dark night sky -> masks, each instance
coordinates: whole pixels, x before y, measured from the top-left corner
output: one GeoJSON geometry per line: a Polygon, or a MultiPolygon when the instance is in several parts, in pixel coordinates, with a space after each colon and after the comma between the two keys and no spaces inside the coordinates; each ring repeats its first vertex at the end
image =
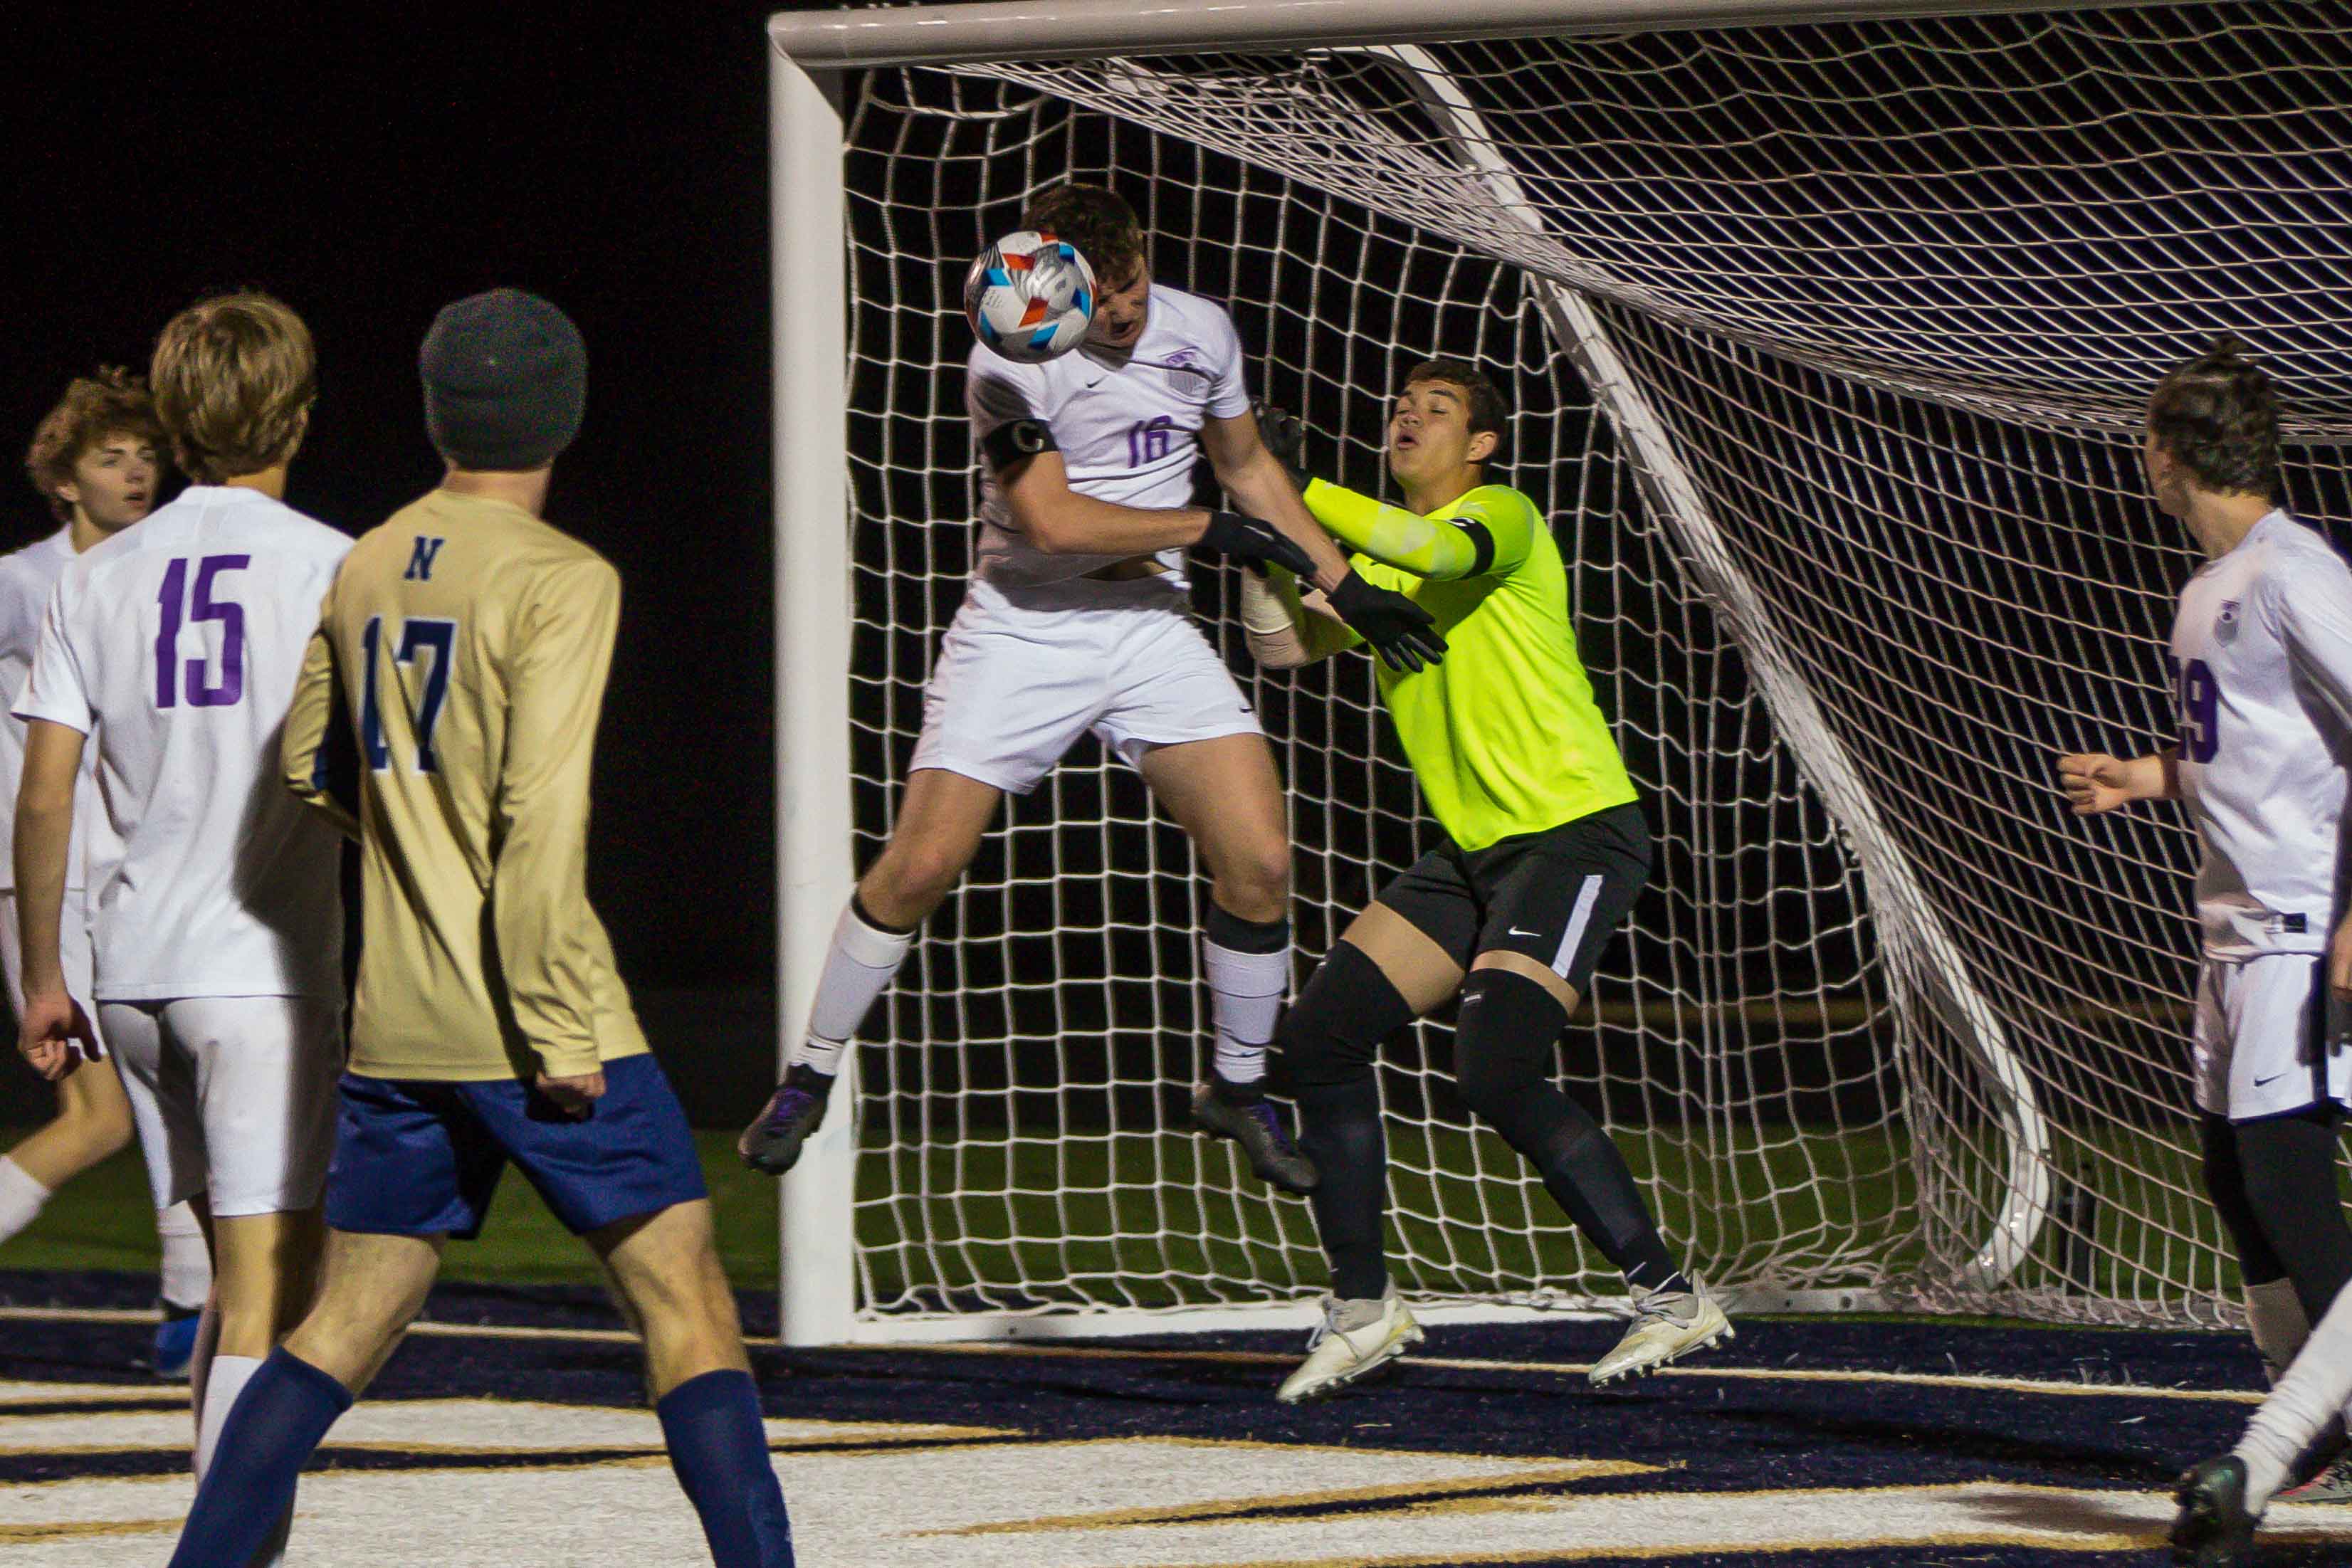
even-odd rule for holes
{"type": "MultiPolygon", "coordinates": [[[[761,4],[667,6],[446,6],[310,10],[264,26],[225,20],[237,9],[142,14],[133,28],[79,8],[47,37],[15,20],[0,120],[11,177],[9,339],[0,422],[16,455],[68,377],[100,361],[144,366],[154,332],[173,311],[209,291],[247,285],[278,293],[309,319],[321,353],[321,397],[289,493],[291,503],[356,534],[433,484],[438,466],[423,434],[414,354],[435,309],[453,298],[499,283],[543,291],[576,318],[591,348],[586,428],[558,472],[550,518],[604,549],[621,569],[629,597],[600,751],[591,889],[638,985],[763,985],[772,956],[765,70],[761,4]]],[[[30,486],[10,480],[0,534],[10,549],[50,526],[30,486]]]]}

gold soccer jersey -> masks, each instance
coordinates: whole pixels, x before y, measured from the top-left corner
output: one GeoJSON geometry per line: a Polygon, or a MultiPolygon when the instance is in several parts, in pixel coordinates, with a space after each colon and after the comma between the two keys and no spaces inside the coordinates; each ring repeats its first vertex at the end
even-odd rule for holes
{"type": "Polygon", "coordinates": [[[620,611],[618,573],[596,552],[513,505],[436,489],[362,538],[335,578],[287,721],[283,756],[289,787],[352,830],[350,816],[330,793],[330,744],[339,696],[357,741],[365,937],[352,1029],[352,1071],[386,1079],[458,1081],[582,1075],[647,1048],[584,886],[592,753],[620,611]]]}

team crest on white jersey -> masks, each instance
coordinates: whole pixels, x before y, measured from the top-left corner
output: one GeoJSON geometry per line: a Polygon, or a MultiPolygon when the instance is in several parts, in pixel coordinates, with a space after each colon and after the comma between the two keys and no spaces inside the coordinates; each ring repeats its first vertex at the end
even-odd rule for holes
{"type": "Polygon", "coordinates": [[[1209,371],[1196,364],[1191,350],[1181,350],[1161,364],[1173,388],[1181,395],[1200,396],[1212,382],[1213,378],[1209,371]]]}
{"type": "Polygon", "coordinates": [[[2219,644],[2229,645],[2236,641],[2241,626],[2240,601],[2235,599],[2221,601],[2215,620],[2213,634],[2219,644]]]}

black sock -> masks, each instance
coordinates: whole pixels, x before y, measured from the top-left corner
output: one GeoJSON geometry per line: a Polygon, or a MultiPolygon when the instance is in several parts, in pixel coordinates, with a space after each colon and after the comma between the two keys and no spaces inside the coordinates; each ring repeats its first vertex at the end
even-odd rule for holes
{"type": "Polygon", "coordinates": [[[2208,1194],[2231,1239],[2245,1281],[2264,1282],[2286,1277],[2287,1269],[2272,1249],[2247,1196],[2245,1176],[2239,1152],[2236,1129],[2226,1117],[2205,1113],[2200,1115],[2199,1128],[2203,1161],[2203,1175],[2208,1194]]]}
{"type": "Polygon", "coordinates": [[[1345,1083],[1301,1085],[1297,1092],[1301,1152],[1315,1163],[1319,1181],[1309,1196],[1322,1245],[1331,1268],[1333,1295],[1350,1301],[1381,1297],[1388,1281],[1385,1261],[1386,1164],[1385,1141],[1377,1082],[1368,1071],[1361,1079],[1345,1083]]]}
{"type": "Polygon", "coordinates": [[[2330,1107],[2233,1125],[2247,1204],[2279,1265],[2292,1281],[2308,1322],[2315,1327],[2352,1276],[2352,1226],[2347,1226],[2337,1189],[2336,1167],[2340,1156],[2336,1113],[2330,1107]]]}
{"type": "Polygon", "coordinates": [[[1640,1291],[1688,1291],[1690,1283],[1673,1262],[1621,1151],[1591,1116],[1556,1088],[1548,1071],[1567,1015],[1559,1001],[1535,979],[1502,968],[1475,969],[1464,988],[1462,1019],[1456,1036],[1456,1082],[1464,1102],[1535,1166],[1548,1191],[1586,1238],[1640,1291]]]}
{"type": "Polygon", "coordinates": [[[1389,1281],[1385,1265],[1386,1162],[1384,1135],[1374,1063],[1381,1040],[1412,1019],[1412,1008],[1368,956],[1344,941],[1333,946],[1282,1022],[1276,1040],[1298,1110],[1301,1151],[1316,1163],[1320,1180],[1309,1197],[1320,1239],[1331,1267],[1333,1293],[1345,1300],[1381,1296],[1389,1281]]]}

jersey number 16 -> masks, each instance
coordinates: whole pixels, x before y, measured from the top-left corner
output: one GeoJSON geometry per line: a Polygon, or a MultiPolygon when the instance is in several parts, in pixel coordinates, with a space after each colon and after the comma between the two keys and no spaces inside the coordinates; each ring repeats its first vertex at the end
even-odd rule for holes
{"type": "MultiPolygon", "coordinates": [[[[457,623],[454,620],[414,618],[403,622],[394,660],[413,669],[420,657],[429,650],[432,657],[413,715],[417,750],[415,768],[425,774],[438,771],[433,738],[446,701],[457,623]]],[[[378,700],[378,663],[383,642],[382,617],[371,617],[362,631],[363,659],[362,737],[368,765],[373,771],[385,771],[391,765],[391,748],[383,732],[378,700]]]]}

